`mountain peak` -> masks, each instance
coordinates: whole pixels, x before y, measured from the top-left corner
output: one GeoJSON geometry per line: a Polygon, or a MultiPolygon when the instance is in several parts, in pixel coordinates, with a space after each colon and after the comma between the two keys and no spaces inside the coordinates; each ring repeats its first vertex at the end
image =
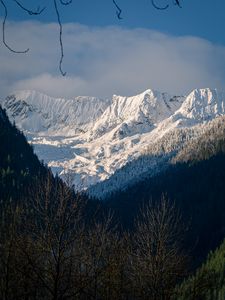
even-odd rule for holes
{"type": "Polygon", "coordinates": [[[87,131],[89,127],[99,117],[109,104],[109,100],[101,99],[94,97],[84,97],[86,96],[75,97],[74,99],[54,98],[38,92],[29,90],[15,92],[14,95],[6,97],[6,99],[0,101],[2,107],[6,109],[11,120],[15,120],[20,129],[31,132],[53,132],[63,134],[73,135],[77,132],[87,131]]]}
{"type": "Polygon", "coordinates": [[[95,139],[105,134],[110,131],[113,132],[113,137],[122,138],[140,133],[148,132],[153,129],[155,125],[175,112],[180,106],[182,102],[179,101],[179,97],[173,97],[166,93],[162,93],[151,89],[148,89],[141,93],[134,96],[127,97],[114,95],[112,101],[111,105],[109,105],[99,120],[97,120],[89,136],[90,140],[95,139]]]}
{"type": "Polygon", "coordinates": [[[181,106],[177,113],[180,113],[183,117],[191,119],[198,121],[202,120],[202,121],[211,119],[217,116],[225,114],[225,95],[221,92],[217,91],[217,89],[203,88],[205,89],[196,89],[191,92],[187,97],[181,106]]]}
{"type": "MultiPolygon", "coordinates": [[[[164,156],[168,157],[175,154],[176,149],[182,146],[185,140],[197,135],[205,122],[225,113],[225,96],[215,89],[194,89],[187,97],[181,96],[172,96],[164,92],[148,89],[141,93],[129,97],[114,95],[111,100],[88,97],[74,97],[73,99],[53,98],[35,91],[20,91],[0,102],[7,111],[11,121],[15,121],[16,125],[25,132],[39,157],[45,161],[53,170],[61,175],[69,170],[74,174],[74,183],[79,188],[85,188],[97,182],[110,177],[114,172],[133,160],[137,158],[147,151],[148,155],[153,159],[149,162],[144,160],[142,169],[138,166],[140,170],[148,172],[150,165],[156,171],[158,167],[157,155],[160,154],[164,162],[164,156]]],[[[137,170],[131,171],[132,174],[139,174],[137,170]]]]}
{"type": "Polygon", "coordinates": [[[207,99],[209,100],[213,98],[218,98],[218,96],[222,93],[220,92],[216,89],[206,88],[198,88],[200,89],[195,89],[188,95],[191,97],[199,98],[203,99],[207,99]]]}

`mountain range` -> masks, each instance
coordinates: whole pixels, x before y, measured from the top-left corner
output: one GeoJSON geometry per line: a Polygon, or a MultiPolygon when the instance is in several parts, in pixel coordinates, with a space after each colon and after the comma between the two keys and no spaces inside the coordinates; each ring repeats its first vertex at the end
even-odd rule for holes
{"type": "Polygon", "coordinates": [[[0,101],[0,105],[6,110],[9,117],[26,136],[39,158],[49,165],[54,173],[58,173],[61,177],[71,176],[76,189],[81,190],[86,189],[91,196],[103,198],[113,191],[124,189],[147,176],[155,175],[176,161],[184,159],[182,155],[190,142],[199,140],[204,133],[224,121],[225,107],[225,94],[214,89],[194,89],[189,95],[171,95],[149,89],[135,96],[127,97],[113,95],[112,99],[101,99],[94,97],[77,97],[70,99],[53,98],[34,91],[22,91],[16,92],[0,101]]]}

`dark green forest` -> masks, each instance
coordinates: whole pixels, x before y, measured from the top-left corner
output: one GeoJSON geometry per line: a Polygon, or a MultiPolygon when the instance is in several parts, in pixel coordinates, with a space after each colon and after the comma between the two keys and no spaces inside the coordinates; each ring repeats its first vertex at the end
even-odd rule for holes
{"type": "Polygon", "coordinates": [[[213,252],[210,252],[206,261],[195,273],[195,274],[186,280],[179,286],[177,288],[177,293],[174,294],[174,299],[184,300],[189,299],[187,300],[194,299],[203,299],[207,300],[214,299],[223,300],[225,293],[225,283],[224,279],[225,275],[225,240],[220,247],[213,252]]]}

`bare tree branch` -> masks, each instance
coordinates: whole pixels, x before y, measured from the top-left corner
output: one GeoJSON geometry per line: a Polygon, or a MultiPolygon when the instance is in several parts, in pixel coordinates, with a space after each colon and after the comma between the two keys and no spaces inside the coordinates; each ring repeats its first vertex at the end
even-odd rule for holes
{"type": "Polygon", "coordinates": [[[113,2],[115,6],[117,9],[116,13],[119,20],[120,19],[121,20],[122,19],[121,15],[122,11],[120,7],[118,5],[115,0],[113,0],[113,2]]]}
{"type": "MultiPolygon", "coordinates": [[[[61,20],[61,15],[59,11],[58,4],[60,4],[64,6],[70,5],[71,4],[73,0],[53,0],[55,11],[57,16],[57,20],[59,27],[59,36],[60,54],[61,52],[59,63],[59,70],[62,76],[66,76],[66,72],[63,71],[62,67],[64,56],[63,35],[63,26],[61,20]]],[[[4,17],[2,23],[2,38],[4,46],[9,50],[14,53],[27,53],[29,50],[29,48],[25,49],[27,50],[19,51],[14,49],[10,46],[9,45],[6,40],[6,23],[8,16],[8,8],[5,2],[5,0],[0,0],[0,2],[2,5],[4,9],[4,17]]],[[[39,15],[47,8],[45,7],[41,8],[39,7],[35,10],[28,9],[28,8],[21,4],[20,0],[13,0],[17,5],[19,8],[26,12],[30,15],[39,15]]],[[[116,0],[112,0],[113,3],[116,8],[116,14],[119,20],[121,20],[122,9],[121,9],[116,0]]],[[[151,2],[154,8],[160,10],[166,10],[169,6],[169,4],[166,5],[162,7],[157,5],[155,0],[151,0],[151,2]]],[[[176,5],[181,8],[180,0],[172,0],[174,1],[174,5],[176,5]]]]}
{"type": "Polygon", "coordinates": [[[175,0],[175,5],[176,5],[181,8],[182,8],[181,3],[180,5],[180,0],[175,0]]]}
{"type": "Polygon", "coordinates": [[[16,53],[26,53],[30,50],[29,49],[28,47],[27,49],[23,51],[19,51],[15,50],[9,46],[7,42],[6,41],[6,23],[8,15],[8,13],[7,6],[6,6],[4,1],[2,0],[0,0],[0,2],[2,5],[4,9],[4,18],[2,24],[2,32],[3,30],[2,35],[3,43],[7,49],[9,49],[11,52],[16,53]]]}
{"type": "Polygon", "coordinates": [[[160,7],[156,5],[154,0],[151,0],[153,7],[159,10],[165,10],[169,8],[169,4],[165,5],[167,6],[161,7],[160,7]]]}
{"type": "Polygon", "coordinates": [[[66,6],[67,5],[71,4],[73,0],[63,1],[65,0],[60,0],[60,2],[61,4],[66,6]]]}
{"type": "MultiPolygon", "coordinates": [[[[169,8],[169,4],[166,5],[162,7],[157,5],[155,1],[156,0],[151,0],[151,2],[154,8],[160,10],[165,10],[169,8]]],[[[174,0],[174,5],[176,5],[181,8],[180,0],[174,0]]]]}
{"type": "Polygon", "coordinates": [[[14,1],[21,9],[25,11],[30,15],[40,15],[46,8],[47,7],[43,7],[41,10],[39,6],[36,11],[32,10],[29,9],[22,5],[18,0],[14,0],[14,1]]]}
{"type": "MultiPolygon", "coordinates": [[[[54,1],[55,11],[56,13],[59,26],[59,39],[61,54],[59,65],[59,69],[62,76],[65,76],[66,74],[66,72],[63,72],[62,68],[62,64],[64,56],[64,49],[62,39],[62,34],[63,34],[62,30],[62,26],[60,14],[58,8],[57,0],[52,0],[54,1]]],[[[66,3],[61,0],[60,1],[60,3],[64,3],[64,6],[66,3]]],[[[66,4],[67,6],[69,3],[68,1],[68,4],[66,4]]]]}

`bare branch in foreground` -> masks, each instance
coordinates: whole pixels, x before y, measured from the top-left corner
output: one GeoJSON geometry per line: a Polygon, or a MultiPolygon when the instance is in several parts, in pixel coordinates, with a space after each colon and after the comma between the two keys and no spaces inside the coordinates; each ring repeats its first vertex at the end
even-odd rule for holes
{"type": "Polygon", "coordinates": [[[10,47],[6,41],[6,23],[8,15],[8,11],[7,6],[6,6],[4,1],[2,0],[0,0],[0,2],[2,5],[4,9],[4,18],[2,24],[2,32],[3,30],[2,35],[3,43],[7,49],[14,53],[26,53],[30,50],[29,49],[28,47],[27,49],[23,51],[19,51],[15,50],[11,47],[10,47]]]}

